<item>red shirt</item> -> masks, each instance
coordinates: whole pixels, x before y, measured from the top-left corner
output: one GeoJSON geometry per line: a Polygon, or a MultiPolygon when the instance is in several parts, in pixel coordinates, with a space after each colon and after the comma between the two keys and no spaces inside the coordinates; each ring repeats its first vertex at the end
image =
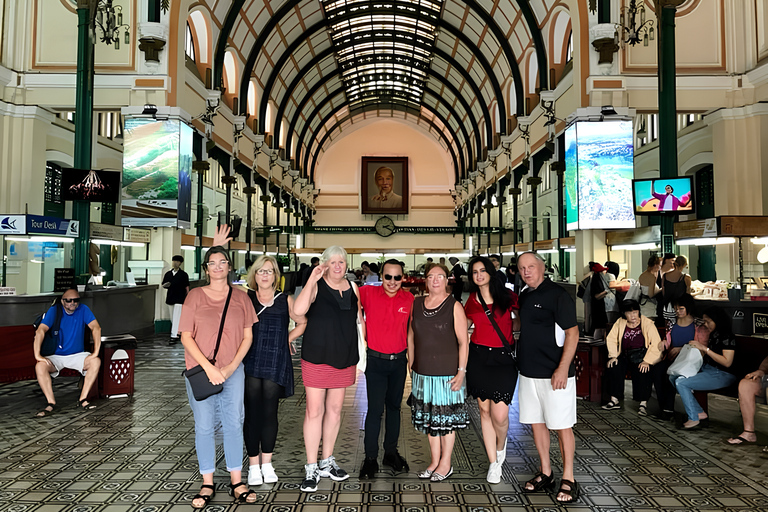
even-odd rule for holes
{"type": "MultiPolygon", "coordinates": [[[[485,313],[484,309],[477,299],[475,293],[471,293],[465,307],[465,312],[469,320],[473,322],[474,326],[474,330],[471,337],[471,342],[482,346],[499,347],[504,346],[496,331],[485,313]]],[[[488,307],[492,310],[495,321],[511,346],[514,346],[513,327],[511,312],[519,309],[517,295],[510,291],[511,301],[510,308],[503,313],[489,303],[488,307]]]]}
{"type": "Polygon", "coordinates": [[[368,347],[378,352],[389,354],[399,353],[407,349],[407,342],[408,322],[414,298],[412,294],[401,289],[394,297],[389,297],[381,286],[363,286],[359,288],[361,304],[365,314],[366,331],[368,347]]]}

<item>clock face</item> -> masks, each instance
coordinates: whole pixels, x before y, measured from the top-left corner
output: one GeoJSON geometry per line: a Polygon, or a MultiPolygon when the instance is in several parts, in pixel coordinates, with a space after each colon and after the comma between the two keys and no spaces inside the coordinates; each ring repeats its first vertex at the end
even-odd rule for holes
{"type": "Polygon", "coordinates": [[[377,234],[381,236],[385,237],[389,236],[393,234],[395,230],[395,225],[393,220],[389,217],[383,216],[378,219],[375,224],[375,229],[377,234]]]}

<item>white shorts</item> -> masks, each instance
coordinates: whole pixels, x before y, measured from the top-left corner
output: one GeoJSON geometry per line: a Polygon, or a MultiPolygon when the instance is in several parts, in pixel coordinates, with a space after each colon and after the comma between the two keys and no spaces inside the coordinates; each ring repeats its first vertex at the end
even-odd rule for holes
{"type": "Polygon", "coordinates": [[[54,378],[58,376],[60,371],[65,368],[78,371],[81,375],[85,375],[86,372],[83,368],[85,359],[92,354],[86,352],[79,353],[68,355],[56,355],[46,356],[56,369],[56,372],[51,373],[51,377],[54,378]]]}
{"type": "Polygon", "coordinates": [[[575,377],[569,377],[565,389],[556,390],[552,388],[551,379],[534,379],[520,375],[518,387],[519,411],[519,421],[524,424],[532,424],[545,423],[549,430],[561,430],[573,427],[577,421],[576,408],[576,382],[575,377]]]}

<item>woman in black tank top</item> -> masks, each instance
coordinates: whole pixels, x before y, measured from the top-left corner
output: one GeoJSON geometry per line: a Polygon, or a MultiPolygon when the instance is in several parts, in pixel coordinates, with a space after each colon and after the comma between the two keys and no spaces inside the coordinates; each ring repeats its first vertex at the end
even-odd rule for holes
{"type": "Polygon", "coordinates": [[[346,480],[350,475],[337,465],[333,452],[340,425],[341,412],[346,388],[354,383],[358,358],[356,320],[363,325],[357,287],[346,279],[347,263],[347,252],[339,246],[332,246],[325,250],[321,259],[321,264],[313,269],[306,284],[296,301],[293,311],[299,316],[306,315],[307,325],[302,344],[302,373],[306,394],[306,412],[303,430],[307,459],[305,467],[306,476],[300,487],[303,492],[314,492],[321,477],[328,477],[336,481],[346,480]],[[322,460],[318,461],[318,451],[322,440],[322,460]]]}
{"type": "Polygon", "coordinates": [[[412,373],[412,393],[407,402],[411,406],[413,426],[421,432],[428,434],[431,456],[431,461],[428,467],[417,475],[435,482],[444,480],[453,473],[451,461],[456,429],[465,428],[468,423],[468,415],[464,404],[466,396],[464,381],[468,356],[468,333],[466,316],[460,302],[449,294],[447,288],[448,269],[444,265],[434,264],[426,270],[428,296],[415,298],[408,336],[408,363],[412,373]]]}

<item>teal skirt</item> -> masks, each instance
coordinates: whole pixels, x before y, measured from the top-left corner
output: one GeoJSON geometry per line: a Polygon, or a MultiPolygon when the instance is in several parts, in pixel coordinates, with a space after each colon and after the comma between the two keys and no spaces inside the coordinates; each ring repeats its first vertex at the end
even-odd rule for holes
{"type": "Polygon", "coordinates": [[[412,374],[412,392],[408,400],[411,409],[413,426],[420,432],[433,436],[447,435],[457,429],[466,428],[469,422],[468,413],[465,405],[466,391],[464,384],[459,391],[452,391],[448,382],[454,376],[425,376],[414,372],[412,374]]]}

